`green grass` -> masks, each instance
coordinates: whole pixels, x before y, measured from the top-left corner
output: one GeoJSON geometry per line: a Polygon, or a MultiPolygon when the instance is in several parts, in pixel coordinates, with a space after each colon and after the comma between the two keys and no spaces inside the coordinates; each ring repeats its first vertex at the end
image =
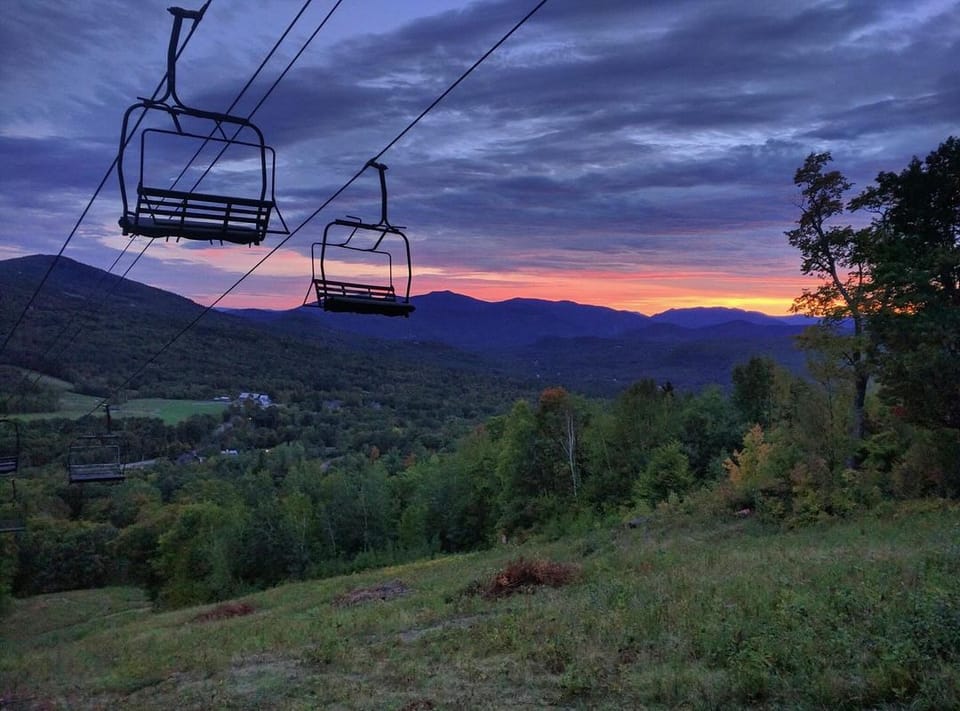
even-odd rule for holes
{"type": "MultiPolygon", "coordinates": [[[[116,418],[131,417],[145,417],[161,419],[166,425],[174,425],[196,414],[207,414],[218,415],[230,404],[223,402],[150,398],[130,399],[121,405],[111,407],[111,412],[116,418]]],[[[61,391],[57,411],[15,415],[17,419],[26,421],[56,418],[77,419],[88,414],[100,404],[103,398],[74,392],[74,387],[72,383],[26,369],[18,368],[24,376],[39,380],[43,385],[61,391]]]]}
{"type": "Polygon", "coordinates": [[[3,619],[0,689],[6,698],[39,708],[342,708],[346,709],[459,708],[859,708],[866,707],[957,708],[960,701],[960,509],[933,503],[828,526],[787,532],[768,530],[751,521],[701,527],[683,523],[652,523],[645,529],[602,530],[557,542],[503,546],[489,552],[440,558],[349,576],[287,585],[243,598],[253,614],[206,622],[195,619],[213,606],[158,613],[144,611],[144,599],[133,589],[82,591],[15,601],[12,614],[3,619]],[[468,593],[473,581],[486,581],[519,555],[578,564],[582,575],[572,584],[492,601],[468,593]],[[411,589],[405,597],[344,607],[333,603],[344,592],[397,579],[411,589]]]}
{"type": "MultiPolygon", "coordinates": [[[[130,399],[121,405],[111,407],[111,415],[118,420],[127,417],[145,417],[158,418],[168,425],[174,425],[196,414],[206,414],[219,415],[230,404],[222,402],[150,398],[130,399]]],[[[36,413],[16,415],[16,419],[27,421],[55,418],[77,419],[88,414],[98,406],[102,398],[80,394],[70,391],[64,391],[60,398],[60,409],[54,412],[36,413]]]]}
{"type": "Polygon", "coordinates": [[[219,416],[229,404],[224,402],[163,399],[157,398],[143,398],[130,400],[111,410],[118,418],[131,417],[148,417],[161,419],[165,424],[172,425],[184,420],[195,414],[209,414],[219,416]]]}

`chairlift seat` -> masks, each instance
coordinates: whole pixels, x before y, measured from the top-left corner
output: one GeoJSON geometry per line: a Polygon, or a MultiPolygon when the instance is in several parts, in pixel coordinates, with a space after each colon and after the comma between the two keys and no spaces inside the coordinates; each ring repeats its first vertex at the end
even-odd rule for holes
{"type": "Polygon", "coordinates": [[[125,480],[125,475],[121,463],[109,463],[69,464],[69,483],[117,482],[125,480]]]}
{"type": "Polygon", "coordinates": [[[247,118],[188,106],[179,99],[176,87],[176,62],[180,44],[179,38],[184,20],[192,21],[194,29],[205,11],[192,11],[170,6],[173,23],[167,49],[167,71],[162,95],[149,99],[142,98],[126,110],[123,117],[116,167],[123,208],[118,221],[124,235],[226,242],[249,245],[259,245],[268,233],[288,233],[284,223],[282,232],[267,229],[272,211],[283,222],[274,200],[275,157],[273,149],[266,145],[262,131],[247,118]],[[175,186],[186,173],[186,169],[167,187],[150,187],[157,184],[166,185],[165,178],[148,169],[147,153],[154,155],[155,149],[147,150],[147,136],[164,137],[182,148],[199,141],[199,147],[188,163],[188,168],[210,143],[221,146],[220,152],[208,165],[189,191],[175,190],[175,186]],[[242,149],[250,149],[258,156],[260,186],[246,185],[252,191],[239,198],[193,192],[227,149],[242,149]],[[125,158],[136,151],[133,137],[139,131],[139,175],[136,200],[128,199],[128,187],[124,171],[125,158]],[[147,111],[156,116],[166,114],[173,124],[172,130],[153,127],[139,129],[140,123],[147,111]],[[208,136],[185,129],[198,122],[211,128],[208,136]],[[130,120],[134,112],[142,113],[131,129],[130,120]],[[227,136],[226,125],[236,129],[232,136],[227,136]]]}
{"type": "Polygon", "coordinates": [[[76,484],[100,482],[106,483],[123,481],[125,477],[118,436],[111,434],[83,435],[70,446],[67,465],[69,484],[76,484]]]}
{"type": "Polygon", "coordinates": [[[0,518],[0,533],[14,533],[21,532],[26,530],[25,522],[21,519],[7,518],[0,518]]]}
{"type": "Polygon", "coordinates": [[[325,311],[365,314],[376,314],[388,316],[407,316],[416,309],[408,302],[397,300],[394,287],[389,285],[371,285],[338,281],[314,279],[314,284],[319,302],[325,311]]]}
{"type": "Polygon", "coordinates": [[[0,476],[9,476],[15,474],[18,469],[18,455],[5,455],[0,457],[0,476]]]}
{"type": "Polygon", "coordinates": [[[155,238],[168,238],[228,242],[238,244],[259,245],[267,233],[271,212],[275,206],[274,201],[239,197],[230,197],[140,186],[137,191],[138,199],[135,212],[127,212],[118,221],[124,233],[155,238]]]}

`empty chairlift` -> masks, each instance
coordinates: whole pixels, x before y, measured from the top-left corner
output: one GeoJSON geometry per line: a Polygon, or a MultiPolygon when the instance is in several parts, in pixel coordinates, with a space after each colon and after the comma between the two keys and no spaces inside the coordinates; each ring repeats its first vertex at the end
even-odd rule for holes
{"type": "Polygon", "coordinates": [[[371,160],[366,166],[376,169],[379,174],[381,197],[381,214],[379,223],[367,223],[355,217],[334,220],[325,227],[322,242],[314,243],[311,249],[312,285],[317,301],[306,305],[322,307],[325,311],[407,317],[415,309],[409,299],[412,272],[408,239],[401,228],[390,224],[387,213],[386,166],[371,160]],[[400,271],[401,288],[399,294],[394,282],[394,267],[400,271]]]}
{"type": "Polygon", "coordinates": [[[0,499],[0,533],[15,533],[25,530],[25,518],[22,504],[18,501],[15,478],[19,470],[20,456],[20,434],[18,422],[7,419],[0,419],[0,478],[8,479],[11,493],[9,498],[0,499]]]}
{"type": "Polygon", "coordinates": [[[122,461],[120,436],[113,434],[82,435],[70,445],[68,456],[68,466],[69,484],[95,483],[109,483],[120,482],[125,479],[124,467],[122,461]]]}
{"type": "Polygon", "coordinates": [[[0,419],[0,477],[15,477],[19,468],[20,450],[20,432],[18,422],[8,419],[0,419]]]}
{"type": "Polygon", "coordinates": [[[259,244],[269,233],[288,234],[287,229],[276,207],[274,190],[275,158],[260,129],[246,118],[189,107],[180,100],[176,87],[176,56],[183,19],[199,22],[203,12],[172,7],[173,27],[168,48],[165,93],[158,99],[141,99],[126,110],[123,119],[117,164],[123,212],[119,220],[124,235],[139,235],[152,238],[203,240],[250,245],[259,244]],[[139,158],[139,177],[134,188],[126,173],[128,159],[139,158]],[[271,220],[275,215],[282,228],[270,229],[271,220]],[[162,119],[161,128],[149,123],[152,119],[162,119]],[[177,187],[181,181],[192,182],[191,187],[177,187]],[[131,126],[131,117],[139,112],[138,118],[131,126]],[[171,181],[169,177],[178,171],[180,176],[171,181]]]}

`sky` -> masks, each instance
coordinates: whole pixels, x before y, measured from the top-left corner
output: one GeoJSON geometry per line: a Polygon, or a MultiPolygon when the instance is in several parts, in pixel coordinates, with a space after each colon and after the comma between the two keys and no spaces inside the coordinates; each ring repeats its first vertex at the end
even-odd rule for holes
{"type": "MultiPolygon", "coordinates": [[[[784,315],[801,290],[817,283],[800,275],[800,257],[783,236],[799,217],[799,192],[792,175],[810,152],[830,151],[838,168],[862,190],[882,171],[898,171],[960,130],[960,0],[551,0],[380,159],[389,166],[390,219],[410,236],[414,295],[445,289],[492,302],[515,297],[569,300],[650,314],[690,306],[731,306],[784,315]]],[[[536,4],[535,0],[345,0],[260,108],[261,97],[335,3],[314,0],[232,113],[253,118],[276,153],[275,199],[286,224],[298,232],[219,303],[225,307],[294,308],[303,302],[312,278],[311,244],[321,239],[326,222],[347,215],[378,219],[378,177],[368,170],[316,217],[308,218],[536,4]]],[[[60,250],[117,153],[123,112],[140,97],[151,95],[165,73],[170,0],[0,0],[0,259],[60,250]]],[[[302,6],[304,0],[213,0],[177,64],[177,91],[187,106],[226,111],[302,6]]],[[[272,234],[260,247],[155,241],[128,276],[209,305],[283,239],[272,234]]],[[[148,242],[123,236],[117,222],[122,207],[115,171],[80,224],[64,256],[105,269],[128,247],[114,271],[122,272],[148,242]]],[[[249,179],[251,161],[242,155],[218,168],[237,187],[249,179]]],[[[176,149],[164,147],[149,154],[176,161],[176,149]]],[[[137,156],[126,159],[128,180],[136,180],[137,156]]]]}

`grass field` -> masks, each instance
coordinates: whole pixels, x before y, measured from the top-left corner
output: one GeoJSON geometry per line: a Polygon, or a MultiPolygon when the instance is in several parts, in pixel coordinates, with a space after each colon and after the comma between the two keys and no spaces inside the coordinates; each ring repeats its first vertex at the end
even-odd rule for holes
{"type": "MultiPolygon", "coordinates": [[[[129,400],[121,405],[111,407],[111,414],[114,418],[121,419],[125,417],[150,417],[162,419],[165,424],[172,425],[184,420],[195,414],[208,414],[219,415],[229,404],[223,402],[146,398],[129,400]]],[[[90,413],[101,402],[101,398],[79,394],[67,390],[60,397],[60,409],[55,412],[19,415],[15,418],[27,421],[60,417],[70,419],[76,419],[90,413]]]]}
{"type": "Polygon", "coordinates": [[[506,545],[485,553],[445,557],[351,576],[291,584],[248,596],[229,604],[153,613],[139,591],[124,588],[56,594],[17,601],[2,622],[1,706],[15,708],[274,709],[649,708],[960,708],[960,510],[939,502],[923,502],[848,522],[795,531],[767,530],[753,520],[707,525],[652,519],[645,529],[604,529],[558,542],[506,545]],[[519,594],[492,599],[477,594],[520,556],[573,565],[580,573],[562,587],[527,587],[519,594]],[[384,601],[358,592],[394,591],[384,601]]]}
{"type": "MultiPolygon", "coordinates": [[[[130,399],[121,405],[111,407],[111,414],[116,418],[131,417],[152,417],[161,419],[165,424],[172,425],[184,420],[195,414],[208,414],[219,415],[229,403],[221,402],[151,398],[130,399]]],[[[101,402],[102,398],[74,392],[72,383],[24,369],[20,369],[24,376],[37,379],[45,385],[61,391],[58,410],[53,412],[34,413],[23,415],[16,415],[16,419],[28,421],[33,420],[56,418],[78,419],[92,412],[101,402]]]]}
{"type": "Polygon", "coordinates": [[[186,419],[195,414],[203,414],[220,415],[229,403],[222,402],[149,398],[130,400],[117,407],[111,408],[111,412],[120,418],[127,417],[150,417],[162,419],[165,424],[175,424],[186,419]]]}

